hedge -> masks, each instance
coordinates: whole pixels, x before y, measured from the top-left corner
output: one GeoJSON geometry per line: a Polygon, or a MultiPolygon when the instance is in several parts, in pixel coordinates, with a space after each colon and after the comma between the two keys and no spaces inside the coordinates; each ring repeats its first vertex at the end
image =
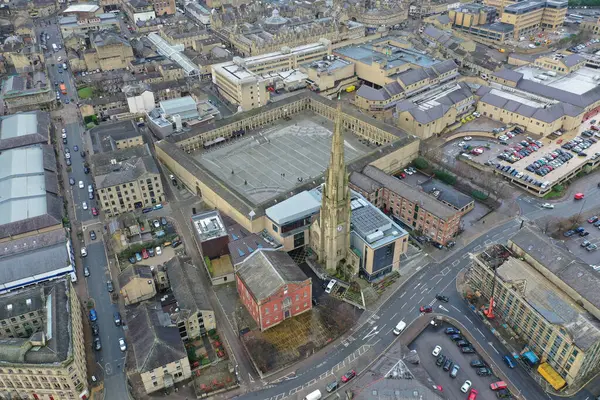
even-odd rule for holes
{"type": "Polygon", "coordinates": [[[475,199],[480,200],[482,201],[487,199],[488,197],[488,195],[482,192],[477,190],[473,190],[471,193],[471,194],[475,199]]]}
{"type": "Polygon", "coordinates": [[[413,162],[414,166],[418,169],[423,170],[427,169],[429,167],[429,163],[425,159],[421,157],[417,157],[413,162]]]}
{"type": "Polygon", "coordinates": [[[435,177],[443,182],[448,184],[453,185],[456,183],[456,176],[453,175],[445,171],[441,170],[433,170],[435,177]]]}

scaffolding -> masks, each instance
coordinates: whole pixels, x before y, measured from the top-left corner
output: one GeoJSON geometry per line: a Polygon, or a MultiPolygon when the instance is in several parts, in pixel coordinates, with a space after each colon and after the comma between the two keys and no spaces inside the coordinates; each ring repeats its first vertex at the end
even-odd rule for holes
{"type": "Polygon", "coordinates": [[[183,46],[172,46],[156,33],[153,32],[148,34],[148,38],[157,49],[158,53],[168,58],[179,65],[184,69],[186,76],[194,77],[200,75],[198,66],[192,62],[189,58],[182,53],[184,49],[183,46]]]}

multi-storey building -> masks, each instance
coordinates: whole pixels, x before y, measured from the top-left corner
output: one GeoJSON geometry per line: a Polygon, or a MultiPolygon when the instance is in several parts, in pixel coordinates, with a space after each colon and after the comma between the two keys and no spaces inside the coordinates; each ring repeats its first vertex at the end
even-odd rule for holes
{"type": "Polygon", "coordinates": [[[186,350],[180,336],[178,328],[172,324],[170,314],[163,310],[160,302],[154,302],[150,301],[127,307],[126,318],[128,325],[128,340],[133,350],[133,363],[127,365],[134,374],[139,374],[145,393],[140,393],[140,395],[171,388],[177,383],[191,378],[191,368],[186,350]]]}
{"type": "Polygon", "coordinates": [[[50,86],[46,74],[42,72],[36,72],[34,73],[28,73],[20,75],[14,75],[9,77],[2,82],[2,87],[0,96],[8,110],[12,113],[21,111],[44,110],[44,111],[53,109],[56,105],[54,91],[50,86]]]}
{"type": "Polygon", "coordinates": [[[152,206],[162,202],[165,198],[158,167],[146,145],[127,148],[107,153],[97,154],[92,157],[93,170],[98,202],[102,210],[106,215],[113,216],[125,212],[152,206]]]}
{"type": "Polygon", "coordinates": [[[0,397],[5,398],[50,399],[64,399],[75,400],[88,398],[86,362],[81,304],[70,281],[66,279],[60,279],[30,288],[0,296],[0,351],[2,355],[2,362],[0,366],[0,397]]]}
{"type": "Polygon", "coordinates": [[[496,14],[496,9],[491,6],[487,6],[479,4],[467,4],[459,7],[454,10],[450,10],[448,16],[453,28],[475,36],[486,41],[498,42],[502,43],[506,40],[512,38],[514,30],[513,25],[501,22],[495,22],[496,14]]]}
{"type": "Polygon", "coordinates": [[[366,166],[361,173],[353,172],[350,178],[350,186],[363,194],[366,198],[375,199],[374,204],[377,204],[396,218],[414,229],[422,232],[422,234],[441,244],[446,245],[457,234],[460,227],[461,212],[439,201],[434,197],[411,186],[373,166],[366,166]]]}
{"type": "MultiPolygon", "coordinates": [[[[277,85],[283,85],[301,65],[322,59],[331,52],[331,43],[323,38],[320,42],[292,48],[285,48],[280,52],[264,54],[259,56],[249,57],[244,59],[236,57],[233,61],[212,66],[212,79],[220,94],[231,103],[238,105],[244,110],[248,110],[266,105],[270,98],[270,91],[277,85]]],[[[304,82],[306,75],[300,81],[304,82]]]]}
{"type": "Polygon", "coordinates": [[[266,330],[288,319],[310,310],[312,306],[312,281],[300,269],[289,255],[282,251],[261,249],[252,253],[241,265],[236,272],[236,281],[238,293],[242,302],[261,330],[266,330]]]}
{"type": "Polygon", "coordinates": [[[215,315],[211,305],[206,296],[205,292],[197,289],[201,283],[200,271],[193,265],[189,259],[174,257],[164,265],[167,274],[168,282],[171,291],[164,294],[161,298],[162,308],[170,313],[172,319],[177,325],[181,339],[185,342],[205,335],[210,331],[217,328],[215,315]]]}
{"type": "Polygon", "coordinates": [[[91,49],[84,53],[85,62],[88,70],[94,70],[99,69],[103,71],[108,71],[122,69],[126,68],[130,62],[134,59],[132,47],[128,41],[113,33],[109,32],[104,32],[93,35],[91,42],[91,49]]]}
{"type": "Polygon", "coordinates": [[[524,351],[532,350],[541,362],[537,370],[557,391],[567,385],[575,391],[595,373],[600,365],[600,303],[593,293],[600,281],[597,271],[582,263],[550,241],[544,234],[525,226],[508,240],[508,248],[500,245],[489,247],[472,258],[472,266],[469,278],[472,286],[489,300],[494,285],[494,311],[525,345],[524,351]]]}
{"type": "Polygon", "coordinates": [[[513,32],[514,38],[525,37],[535,33],[540,29],[552,31],[563,25],[567,12],[568,1],[563,0],[536,0],[532,1],[523,1],[508,5],[504,9],[501,13],[501,22],[513,25],[515,30],[513,32]]]}

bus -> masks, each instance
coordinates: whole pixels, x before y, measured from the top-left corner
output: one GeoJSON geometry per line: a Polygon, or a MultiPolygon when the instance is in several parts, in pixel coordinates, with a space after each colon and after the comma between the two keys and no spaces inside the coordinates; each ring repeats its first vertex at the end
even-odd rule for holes
{"type": "Polygon", "coordinates": [[[62,94],[66,95],[67,93],[66,85],[63,83],[61,84],[60,85],[60,90],[62,94]]]}
{"type": "Polygon", "coordinates": [[[53,42],[52,47],[54,52],[57,52],[58,50],[58,48],[56,44],[54,43],[53,42]]]}

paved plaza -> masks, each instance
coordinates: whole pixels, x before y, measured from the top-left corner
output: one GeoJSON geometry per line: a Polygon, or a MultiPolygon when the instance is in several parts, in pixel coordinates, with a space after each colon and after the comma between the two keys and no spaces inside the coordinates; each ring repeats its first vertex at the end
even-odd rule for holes
{"type": "MultiPolygon", "coordinates": [[[[274,125],[268,126],[242,138],[213,149],[196,153],[195,158],[205,168],[257,205],[289,190],[302,183],[319,176],[325,171],[329,162],[333,125],[331,121],[309,112],[300,114],[291,121],[279,121],[274,125]]],[[[353,133],[345,131],[345,158],[348,163],[374,150],[361,142],[353,133]]]]}

